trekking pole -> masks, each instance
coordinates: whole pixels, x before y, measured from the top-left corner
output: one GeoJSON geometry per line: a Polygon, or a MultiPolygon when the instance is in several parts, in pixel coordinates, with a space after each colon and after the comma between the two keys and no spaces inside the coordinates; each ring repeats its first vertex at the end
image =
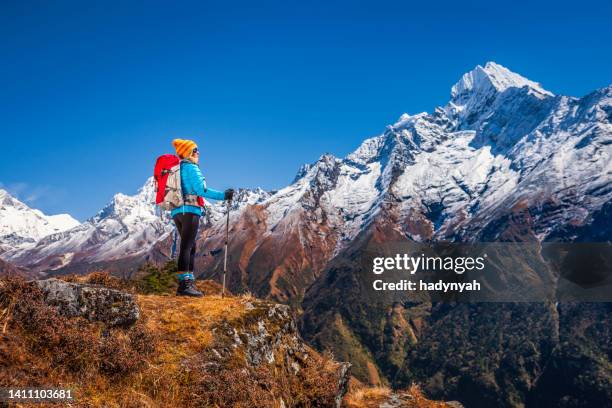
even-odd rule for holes
{"type": "Polygon", "coordinates": [[[222,298],[224,297],[226,281],[227,261],[228,250],[229,228],[229,219],[230,205],[231,201],[229,199],[227,202],[227,207],[226,228],[225,245],[224,264],[223,275],[222,294],[222,298]]]}

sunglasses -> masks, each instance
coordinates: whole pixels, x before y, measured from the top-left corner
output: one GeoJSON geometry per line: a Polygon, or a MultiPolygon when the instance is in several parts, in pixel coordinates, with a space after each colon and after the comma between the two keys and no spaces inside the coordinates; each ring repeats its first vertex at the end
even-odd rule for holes
{"type": "Polygon", "coordinates": [[[192,155],[195,154],[199,154],[199,151],[197,147],[192,150],[192,155]]]}

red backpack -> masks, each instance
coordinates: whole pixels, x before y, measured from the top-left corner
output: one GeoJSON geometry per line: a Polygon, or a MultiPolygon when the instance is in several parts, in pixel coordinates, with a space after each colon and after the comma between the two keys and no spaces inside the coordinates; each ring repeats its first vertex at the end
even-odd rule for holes
{"type": "MultiPolygon", "coordinates": [[[[154,177],[156,184],[156,198],[155,203],[161,208],[169,211],[182,206],[185,204],[182,190],[180,170],[180,160],[177,156],[170,154],[165,154],[157,158],[154,170],[154,177]]],[[[203,208],[205,204],[203,197],[197,197],[197,204],[203,208]]]]}

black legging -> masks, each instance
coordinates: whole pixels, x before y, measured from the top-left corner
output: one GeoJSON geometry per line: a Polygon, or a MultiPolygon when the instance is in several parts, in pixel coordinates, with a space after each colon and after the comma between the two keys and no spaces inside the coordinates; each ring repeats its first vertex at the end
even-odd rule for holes
{"type": "Polygon", "coordinates": [[[178,213],[173,218],[180,236],[180,245],[178,261],[178,272],[194,272],[194,266],[196,247],[196,240],[199,223],[199,216],[192,213],[178,213]]]}

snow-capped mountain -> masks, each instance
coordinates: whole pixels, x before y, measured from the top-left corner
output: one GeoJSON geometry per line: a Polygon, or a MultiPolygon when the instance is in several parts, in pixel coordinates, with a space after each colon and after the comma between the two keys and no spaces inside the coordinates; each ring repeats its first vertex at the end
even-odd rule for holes
{"type": "MultiPolygon", "coordinates": [[[[577,405],[597,405],[592,395],[603,395],[602,400],[610,401],[612,377],[601,369],[609,362],[608,347],[595,340],[611,330],[610,307],[605,303],[431,303],[408,294],[392,304],[366,300],[371,270],[364,266],[369,245],[396,241],[523,242],[559,241],[612,242],[612,85],[580,98],[558,96],[496,64],[489,63],[464,75],[452,89],[449,103],[430,114],[404,115],[380,136],[368,140],[355,152],[344,159],[324,158],[318,163],[335,170],[325,172],[331,198],[321,200],[329,221],[346,238],[336,241],[335,249],[302,294],[286,283],[287,268],[297,275],[294,259],[276,260],[269,287],[259,286],[260,294],[279,298],[278,292],[290,295],[297,292],[301,309],[300,332],[307,341],[319,350],[331,350],[338,359],[352,361],[354,374],[359,380],[376,382],[382,376],[399,389],[415,382],[425,384],[427,394],[440,399],[456,399],[468,406],[559,406],[570,400],[577,405]],[[337,191],[345,191],[365,205],[361,208],[345,199],[337,191]],[[344,224],[333,217],[339,207],[348,216],[344,224]],[[356,174],[348,181],[346,174],[356,174]]],[[[500,280],[513,275],[517,270],[503,266],[498,269],[500,280]]],[[[257,268],[247,268],[247,276],[258,273],[257,268]]],[[[531,256],[520,254],[516,260],[531,260],[531,256]]],[[[252,258],[264,257],[256,251],[252,258]]]]}
{"type": "MultiPolygon", "coordinates": [[[[302,166],[291,185],[277,191],[259,205],[232,214],[232,234],[233,259],[240,260],[230,280],[235,289],[250,290],[261,296],[272,296],[282,300],[301,297],[304,289],[314,281],[332,258],[353,245],[356,238],[376,222],[386,222],[397,239],[468,241],[580,239],[581,230],[589,227],[610,204],[612,197],[612,86],[600,89],[582,98],[555,95],[539,85],[492,62],[466,73],[452,88],[450,102],[431,113],[405,114],[380,135],[366,140],[352,153],[343,159],[327,154],[314,163],[302,166]],[[509,222],[526,222],[512,220],[512,214],[525,210],[529,224],[520,237],[510,236],[509,222]]],[[[205,232],[201,242],[203,249],[221,246],[224,225],[220,223],[205,232]]],[[[219,274],[220,260],[203,256],[198,267],[207,278],[219,274]]]]}
{"type": "Polygon", "coordinates": [[[136,256],[148,251],[152,244],[170,231],[169,223],[155,214],[154,203],[154,185],[151,177],[134,197],[119,193],[115,195],[110,203],[89,220],[69,230],[47,236],[38,242],[35,247],[26,251],[10,251],[3,256],[7,261],[39,271],[53,270],[67,266],[73,262],[89,264],[102,261],[108,261],[136,256]]]}
{"type": "Polygon", "coordinates": [[[67,214],[49,215],[45,215],[39,210],[31,208],[8,193],[8,192],[0,188],[0,254],[6,251],[29,248],[33,246],[42,238],[48,235],[64,231],[79,225],[79,222],[67,214]]]}
{"type": "MultiPolygon", "coordinates": [[[[269,198],[275,192],[268,192],[258,187],[254,189],[246,189],[242,188],[237,190],[231,203],[230,204],[230,213],[240,212],[245,206],[260,204],[269,198]]],[[[207,224],[214,224],[222,220],[226,214],[227,208],[227,203],[218,201],[219,202],[207,202],[206,209],[207,224]]]]}
{"type": "MultiPolygon", "coordinates": [[[[451,90],[450,102],[430,113],[405,114],[378,136],[366,140],[345,159],[326,154],[314,163],[301,167],[292,184],[278,191],[262,202],[231,214],[227,283],[234,293],[245,291],[294,305],[299,310],[301,335],[317,350],[331,350],[340,360],[351,361],[353,375],[363,381],[377,383],[382,377],[400,389],[415,381],[429,386],[428,392],[442,399],[458,399],[471,406],[523,406],[531,395],[546,394],[548,385],[561,383],[574,358],[580,359],[579,377],[591,372],[590,384],[602,384],[583,390],[580,384],[563,388],[581,401],[610,389],[610,376],[600,375],[607,348],[595,346],[582,353],[585,341],[568,334],[576,327],[601,327],[602,333],[610,330],[609,320],[603,322],[607,306],[571,306],[559,309],[550,304],[522,307],[504,304],[479,305],[465,304],[436,306],[411,299],[391,305],[368,301],[366,283],[371,276],[362,256],[370,245],[398,241],[447,241],[470,242],[513,241],[612,241],[612,85],[580,98],[554,95],[539,85],[492,62],[466,73],[451,90]],[[509,396],[508,389],[525,389],[519,397],[509,396]],[[479,404],[468,399],[469,394],[486,397],[479,404]],[[475,356],[482,356],[486,361],[474,369],[475,356]],[[559,372],[550,367],[565,367],[559,372]]],[[[199,242],[196,272],[200,277],[221,280],[224,254],[213,250],[224,246],[224,223],[217,223],[204,231],[199,242]]]]}
{"type": "MultiPolygon", "coordinates": [[[[167,247],[159,244],[168,241],[174,226],[167,213],[162,215],[154,206],[155,192],[154,180],[151,176],[135,195],[116,194],[110,202],[92,218],[74,228],[48,235],[37,241],[36,246],[26,248],[15,248],[2,254],[3,258],[15,264],[23,266],[36,272],[47,272],[61,269],[79,272],[103,267],[110,263],[116,262],[123,268],[132,269],[147,260],[157,260],[167,258],[169,254],[167,247]],[[156,251],[162,246],[161,252],[156,251]]],[[[250,190],[242,189],[237,191],[231,210],[238,211],[245,205],[259,203],[270,195],[262,189],[250,190]]],[[[208,203],[208,222],[214,222],[222,218],[226,210],[222,203],[208,203]]]]}
{"type": "MultiPolygon", "coordinates": [[[[240,190],[231,210],[232,239],[241,262],[241,276],[236,282],[241,288],[253,290],[246,275],[252,269],[264,267],[266,277],[257,280],[267,294],[276,293],[277,275],[295,274],[284,285],[282,298],[301,293],[333,257],[345,248],[378,217],[384,216],[399,236],[418,241],[437,240],[498,240],[504,232],[498,225],[516,208],[528,208],[534,218],[529,233],[532,239],[551,239],[571,226],[573,233],[592,222],[594,215],[610,202],[612,87],[603,88],[582,98],[555,95],[538,84],[495,63],[490,62],[463,75],[452,88],[450,102],[430,113],[404,114],[380,135],[366,140],[352,153],[342,159],[326,154],[315,163],[302,166],[291,185],[271,193],[260,190],[240,190]],[[273,258],[265,252],[275,250],[273,258]]],[[[59,268],[69,264],[100,262],[150,254],[152,248],[165,254],[172,225],[156,215],[152,205],[153,185],[150,179],[136,196],[116,195],[111,203],[90,220],[74,229],[42,239],[31,251],[14,251],[5,257],[10,261],[39,270],[59,268]]],[[[223,238],[225,206],[222,202],[209,205],[208,227],[203,229],[200,246],[216,250],[223,238]]],[[[218,260],[202,257],[199,262],[204,274],[212,276],[217,272],[218,260]]],[[[572,239],[568,232],[562,239],[572,239]]]]}
{"type": "MultiPolygon", "coordinates": [[[[328,214],[330,223],[339,228],[344,238],[350,240],[385,206],[396,209],[401,219],[423,218],[419,230],[412,230],[409,221],[402,229],[402,233],[415,240],[441,239],[476,240],[489,221],[519,204],[532,206],[563,205],[563,210],[537,220],[534,230],[540,240],[547,239],[554,230],[568,224],[578,226],[589,222],[589,216],[612,199],[611,183],[612,161],[612,87],[604,88],[581,99],[554,95],[532,82],[495,63],[490,62],[464,75],[451,91],[451,102],[430,114],[404,115],[381,135],[364,141],[358,149],[343,160],[325,155],[288,189],[294,192],[288,201],[294,201],[299,188],[319,192],[321,209],[328,214]]],[[[288,190],[280,190],[273,200],[288,190]]]]}

